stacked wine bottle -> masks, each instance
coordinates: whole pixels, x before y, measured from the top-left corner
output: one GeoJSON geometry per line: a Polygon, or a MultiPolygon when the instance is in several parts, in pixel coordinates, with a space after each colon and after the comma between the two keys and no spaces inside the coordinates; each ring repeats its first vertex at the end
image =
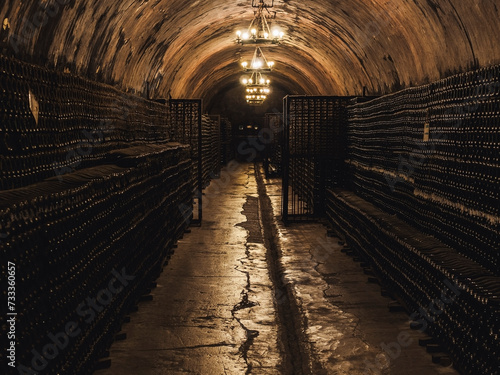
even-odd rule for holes
{"type": "Polygon", "coordinates": [[[235,158],[235,146],[233,140],[233,136],[232,125],[228,118],[222,117],[220,122],[221,130],[221,164],[225,165],[235,158]]]}
{"type": "Polygon", "coordinates": [[[429,332],[452,356],[456,367],[466,374],[498,374],[500,353],[500,252],[499,248],[500,168],[500,68],[493,67],[457,75],[423,86],[408,89],[363,103],[353,102],[349,108],[348,145],[347,161],[351,191],[332,189],[327,190],[327,214],[333,226],[345,235],[349,244],[372,264],[380,278],[400,296],[410,311],[414,311],[429,332]],[[442,290],[450,290],[450,285],[456,285],[456,299],[443,298],[442,290]],[[429,311],[428,305],[434,307],[434,315],[422,319],[422,311],[429,311]]]}
{"type": "MultiPolygon", "coordinates": [[[[182,236],[189,221],[193,201],[192,154],[191,146],[170,142],[178,124],[171,120],[174,114],[168,106],[119,91],[115,88],[0,56],[0,157],[1,163],[0,190],[1,273],[6,276],[8,261],[16,266],[16,365],[51,374],[62,373],[91,374],[96,362],[109,346],[128,312],[159,274],[177,239],[182,236]]],[[[2,301],[7,302],[7,289],[2,287],[2,301]]]]}
{"type": "Polygon", "coordinates": [[[219,116],[213,116],[217,118],[212,118],[207,115],[202,115],[202,174],[203,188],[207,187],[212,179],[218,176],[220,172],[220,121],[219,116]]]}
{"type": "Polygon", "coordinates": [[[0,189],[5,190],[26,186],[58,174],[62,175],[70,171],[101,164],[110,150],[123,147],[131,143],[166,141],[169,136],[169,111],[165,106],[120,92],[113,88],[67,74],[53,72],[43,68],[19,62],[10,58],[0,57],[0,93],[2,105],[0,109],[0,146],[1,162],[0,189]]]}

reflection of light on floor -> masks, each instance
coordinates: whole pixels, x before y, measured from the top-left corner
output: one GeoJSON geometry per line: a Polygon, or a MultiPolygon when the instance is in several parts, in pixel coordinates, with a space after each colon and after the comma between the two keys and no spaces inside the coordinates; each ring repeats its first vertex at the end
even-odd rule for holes
{"type": "MultiPolygon", "coordinates": [[[[370,345],[361,339],[356,331],[359,321],[358,317],[328,302],[323,293],[329,289],[329,285],[315,269],[319,264],[317,260],[313,260],[314,246],[317,246],[318,237],[324,240],[324,228],[319,224],[301,224],[296,226],[292,225],[288,227],[279,226],[279,237],[283,249],[282,263],[285,270],[285,280],[293,286],[307,325],[306,332],[311,352],[317,354],[317,359],[328,374],[358,375],[365,374],[365,363],[359,358],[367,358],[374,362],[380,352],[378,347],[370,345]]],[[[280,209],[280,199],[277,195],[272,197],[275,213],[280,209]]],[[[333,251],[340,251],[340,246],[333,241],[333,251]]],[[[388,362],[382,353],[383,358],[379,362],[383,367],[388,362]]]]}

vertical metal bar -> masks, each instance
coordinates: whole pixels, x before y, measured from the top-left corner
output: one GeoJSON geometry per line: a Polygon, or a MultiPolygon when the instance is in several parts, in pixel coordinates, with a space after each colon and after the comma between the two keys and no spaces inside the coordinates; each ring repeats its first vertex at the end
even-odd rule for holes
{"type": "Polygon", "coordinates": [[[290,160],[289,149],[289,134],[290,136],[289,127],[289,120],[288,95],[283,100],[283,122],[284,120],[282,147],[282,169],[283,173],[282,182],[282,219],[285,224],[288,222],[288,207],[289,201],[288,197],[289,183],[289,164],[290,160]]]}
{"type": "Polygon", "coordinates": [[[198,108],[198,167],[198,190],[199,194],[198,201],[198,212],[200,224],[201,226],[202,218],[203,194],[202,193],[203,189],[202,160],[202,99],[197,100],[198,108]]]}
{"type": "Polygon", "coordinates": [[[221,119],[219,114],[217,117],[217,127],[216,132],[217,138],[216,159],[216,166],[215,164],[216,170],[216,174],[219,178],[220,177],[221,171],[221,119]]]}

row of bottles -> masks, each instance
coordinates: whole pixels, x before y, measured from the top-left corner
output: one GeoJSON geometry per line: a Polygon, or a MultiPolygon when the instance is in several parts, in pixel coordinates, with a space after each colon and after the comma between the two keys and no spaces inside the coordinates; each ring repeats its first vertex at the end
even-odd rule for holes
{"type": "Polygon", "coordinates": [[[187,214],[178,208],[192,205],[189,150],[187,146],[154,146],[128,148],[120,154],[119,163],[88,168],[66,175],[63,181],[54,180],[43,182],[34,187],[0,192],[0,224],[7,237],[1,244],[2,267],[9,261],[16,264],[17,276],[17,344],[18,362],[30,367],[34,349],[41,353],[44,346],[51,343],[49,335],[64,332],[67,322],[75,322],[82,333],[72,338],[64,352],[54,360],[48,359],[47,373],[63,372],[68,373],[91,373],[94,362],[107,348],[127,308],[139,298],[144,282],[149,281],[156,274],[176,239],[184,232],[187,214]],[[118,292],[112,292],[121,286],[116,281],[111,291],[108,283],[122,271],[134,278],[118,292]]]}
{"type": "MultiPolygon", "coordinates": [[[[16,264],[16,363],[41,373],[92,374],[96,362],[109,347],[126,314],[159,273],[175,242],[183,233],[192,215],[193,191],[191,146],[168,143],[173,135],[170,107],[121,92],[111,87],[0,56],[0,235],[1,272],[6,275],[8,262],[16,264]]],[[[2,301],[7,301],[7,288],[2,289],[2,301]]]]}
{"type": "Polygon", "coordinates": [[[7,190],[25,186],[78,169],[100,164],[111,149],[120,148],[129,143],[169,141],[171,132],[170,113],[167,106],[121,92],[112,87],[100,84],[67,74],[54,72],[44,68],[28,64],[9,58],[0,56],[0,140],[0,160],[1,166],[0,189],[7,190]]]}
{"type": "Polygon", "coordinates": [[[221,148],[220,137],[220,116],[214,116],[202,115],[202,178],[203,182],[202,185],[204,188],[208,186],[211,179],[220,174],[220,152],[221,148]]]}
{"type": "Polygon", "coordinates": [[[465,374],[499,374],[500,334],[499,314],[500,310],[500,212],[499,148],[500,144],[500,67],[496,66],[454,76],[428,85],[412,88],[362,103],[352,102],[349,109],[347,162],[351,192],[332,190],[327,191],[327,215],[331,224],[346,235],[348,244],[372,264],[387,285],[400,296],[409,310],[417,313],[412,317],[424,323],[426,329],[452,356],[456,367],[465,374]],[[438,313],[426,318],[422,316],[431,311],[426,307],[439,304],[438,313]],[[441,297],[444,290],[453,296],[452,300],[441,297]]]}
{"type": "Polygon", "coordinates": [[[418,324],[419,328],[434,337],[437,341],[453,358],[455,367],[465,374],[499,374],[500,355],[500,278],[478,264],[457,253],[432,236],[427,235],[393,215],[382,210],[351,192],[327,189],[327,216],[331,225],[337,231],[345,235],[347,244],[365,261],[369,262],[381,278],[384,286],[399,296],[410,313],[410,319],[418,324]]]}
{"type": "Polygon", "coordinates": [[[469,258],[500,276],[500,251],[497,244],[500,220],[500,151],[500,103],[498,66],[454,76],[425,86],[409,89],[367,102],[354,104],[349,107],[348,156],[352,179],[352,186],[359,194],[383,207],[398,213],[400,217],[427,233],[431,234],[469,258]],[[464,95],[465,91],[477,95],[464,95]]]}
{"type": "Polygon", "coordinates": [[[220,121],[221,147],[221,164],[225,165],[235,158],[235,147],[233,139],[233,134],[232,125],[228,118],[221,117],[220,121]]]}

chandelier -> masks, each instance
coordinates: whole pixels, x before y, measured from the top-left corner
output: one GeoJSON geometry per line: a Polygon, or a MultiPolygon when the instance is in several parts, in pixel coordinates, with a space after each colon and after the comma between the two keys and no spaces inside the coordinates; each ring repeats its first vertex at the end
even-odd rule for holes
{"type": "MultiPolygon", "coordinates": [[[[268,4],[263,0],[252,0],[252,7],[257,8],[254,12],[254,17],[246,31],[237,31],[237,36],[236,43],[243,45],[259,44],[262,45],[269,44],[280,45],[285,33],[276,28],[271,29],[269,20],[276,19],[276,12],[270,12],[269,9],[274,7],[274,0],[268,0],[268,4]]],[[[275,64],[273,61],[268,61],[261,50],[260,46],[256,46],[251,62],[243,61],[241,64],[245,73],[251,73],[250,77],[245,77],[241,80],[246,89],[245,100],[250,105],[262,105],[270,93],[270,81],[261,74],[271,72],[275,64]]]]}
{"type": "Polygon", "coordinates": [[[246,94],[245,98],[247,103],[251,105],[259,105],[263,103],[270,91],[269,84],[270,86],[270,80],[263,77],[260,71],[254,71],[249,79],[245,78],[241,81],[246,87],[246,94]]]}
{"type": "Polygon", "coordinates": [[[271,12],[268,10],[274,6],[274,0],[272,0],[271,5],[267,4],[262,0],[252,0],[252,7],[257,8],[254,12],[254,17],[247,30],[245,31],[238,30],[236,42],[240,44],[249,44],[253,43],[258,44],[280,44],[283,38],[284,33],[278,29],[273,29],[272,32],[267,19],[274,19],[276,15],[276,12],[271,12]]]}
{"type": "Polygon", "coordinates": [[[242,62],[242,66],[244,71],[248,73],[255,72],[271,72],[275,64],[273,61],[268,61],[262,51],[260,47],[256,47],[253,57],[250,63],[246,61],[242,62]]]}

